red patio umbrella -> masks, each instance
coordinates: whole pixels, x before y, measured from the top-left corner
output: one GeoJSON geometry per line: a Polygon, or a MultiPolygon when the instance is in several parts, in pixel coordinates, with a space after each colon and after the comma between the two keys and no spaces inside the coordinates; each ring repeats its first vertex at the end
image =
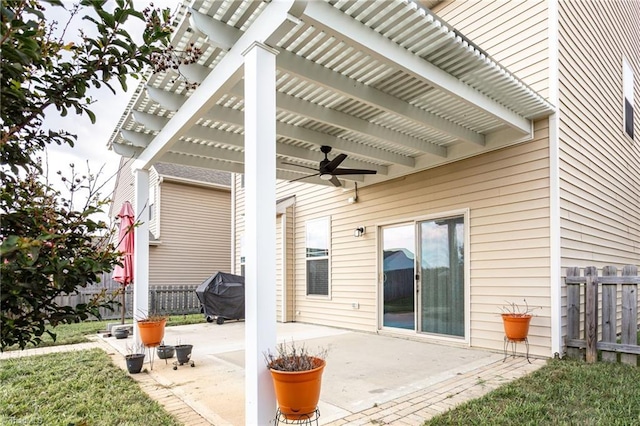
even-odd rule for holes
{"type": "Polygon", "coordinates": [[[132,284],[133,280],[134,231],[134,221],[135,217],[133,209],[129,202],[125,201],[120,211],[117,216],[120,218],[117,250],[122,253],[120,260],[123,266],[116,265],[113,272],[113,279],[121,284],[122,288],[122,324],[124,324],[126,307],[125,304],[125,289],[127,285],[132,284]]]}

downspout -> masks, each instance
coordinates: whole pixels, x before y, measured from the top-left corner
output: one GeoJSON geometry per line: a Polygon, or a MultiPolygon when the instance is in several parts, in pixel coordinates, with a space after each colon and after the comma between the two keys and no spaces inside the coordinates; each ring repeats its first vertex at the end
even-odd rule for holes
{"type": "Polygon", "coordinates": [[[549,117],[549,152],[550,174],[550,296],[551,311],[550,315],[551,319],[551,357],[562,357],[564,353],[562,326],[562,311],[561,246],[560,230],[561,226],[560,211],[560,188],[559,129],[560,117],[559,84],[559,5],[557,0],[548,0],[548,38],[549,60],[549,102],[556,106],[555,113],[549,117]]]}

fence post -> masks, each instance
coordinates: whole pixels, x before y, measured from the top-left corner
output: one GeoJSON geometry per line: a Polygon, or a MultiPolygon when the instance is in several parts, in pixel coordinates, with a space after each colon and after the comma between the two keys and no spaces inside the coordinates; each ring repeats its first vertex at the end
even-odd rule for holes
{"type": "MultiPolygon", "coordinates": [[[[623,278],[622,289],[622,325],[621,344],[637,345],[638,303],[638,285],[633,283],[630,279],[625,283],[624,277],[636,277],[638,274],[638,268],[632,265],[628,265],[623,268],[622,274],[623,278]]],[[[621,362],[626,364],[637,365],[637,355],[627,354],[621,354],[621,362]]]]}
{"type": "Polygon", "coordinates": [[[597,323],[598,311],[598,283],[597,268],[593,266],[585,268],[586,285],[585,308],[586,320],[585,329],[586,351],[586,363],[593,363],[597,361],[597,349],[598,327],[597,323]]]}
{"type": "MultiPolygon", "coordinates": [[[[602,282],[602,342],[608,342],[615,343],[617,335],[617,283],[608,283],[602,282]]],[[[617,353],[603,350],[602,355],[602,360],[609,362],[617,362],[617,353]]],[[[605,266],[603,269],[603,277],[608,276],[617,276],[617,268],[614,266],[605,266]]]]}
{"type": "MultiPolygon", "coordinates": [[[[580,284],[570,283],[567,286],[567,339],[579,339],[580,329],[580,284]]],[[[567,356],[574,358],[581,358],[581,351],[579,348],[569,347],[567,350],[567,356]]],[[[566,271],[567,278],[580,276],[580,267],[568,267],[566,271]]]]}

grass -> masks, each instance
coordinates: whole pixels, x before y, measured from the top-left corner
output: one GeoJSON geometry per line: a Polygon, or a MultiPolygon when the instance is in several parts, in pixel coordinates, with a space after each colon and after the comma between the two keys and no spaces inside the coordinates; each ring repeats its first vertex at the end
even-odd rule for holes
{"type": "MultiPolygon", "coordinates": [[[[71,324],[63,324],[49,330],[56,334],[55,342],[46,332],[42,337],[42,342],[37,347],[54,346],[81,343],[90,341],[86,336],[95,334],[106,329],[108,324],[118,322],[117,320],[106,320],[104,321],[89,321],[71,324]]],[[[167,326],[174,326],[201,323],[205,321],[203,314],[192,314],[190,315],[177,315],[169,317],[167,322],[167,326]]],[[[19,346],[12,346],[4,350],[17,350],[19,346]]],[[[28,345],[26,349],[35,347],[32,345],[28,345]]]]}
{"type": "Polygon", "coordinates": [[[176,426],[181,424],[166,412],[159,404],[148,397],[125,371],[112,364],[109,358],[102,350],[95,349],[86,351],[68,352],[9,359],[0,362],[0,425],[136,425],[147,424],[157,426],[176,426]]]}
{"type": "Polygon", "coordinates": [[[442,415],[435,417],[423,424],[428,426],[447,425],[623,425],[640,424],[640,368],[621,364],[599,363],[589,364],[575,360],[550,360],[544,367],[529,375],[501,387],[478,399],[466,403],[442,415]]]}

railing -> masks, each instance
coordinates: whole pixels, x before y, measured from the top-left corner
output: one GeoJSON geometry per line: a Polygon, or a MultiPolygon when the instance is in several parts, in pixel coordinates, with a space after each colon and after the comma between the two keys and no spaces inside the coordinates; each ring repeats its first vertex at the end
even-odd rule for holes
{"type": "Polygon", "coordinates": [[[617,353],[621,353],[620,362],[637,366],[637,355],[640,355],[640,347],[637,340],[638,326],[638,286],[640,279],[637,266],[628,265],[623,268],[619,277],[617,267],[611,266],[604,267],[600,278],[596,267],[587,267],[584,271],[584,276],[580,276],[580,268],[576,267],[567,268],[566,278],[567,290],[567,338],[566,342],[568,355],[572,357],[582,357],[582,351],[586,350],[586,361],[590,363],[597,361],[598,350],[602,351],[602,361],[617,362],[617,353]],[[581,323],[581,308],[584,305],[584,339],[580,339],[581,323]],[[600,285],[602,309],[599,309],[599,289],[600,285]],[[601,332],[598,328],[598,317],[601,317],[601,332]],[[585,289],[581,295],[582,285],[585,289]],[[584,296],[584,304],[580,302],[584,296]],[[620,343],[617,342],[619,336],[620,343]]]}

